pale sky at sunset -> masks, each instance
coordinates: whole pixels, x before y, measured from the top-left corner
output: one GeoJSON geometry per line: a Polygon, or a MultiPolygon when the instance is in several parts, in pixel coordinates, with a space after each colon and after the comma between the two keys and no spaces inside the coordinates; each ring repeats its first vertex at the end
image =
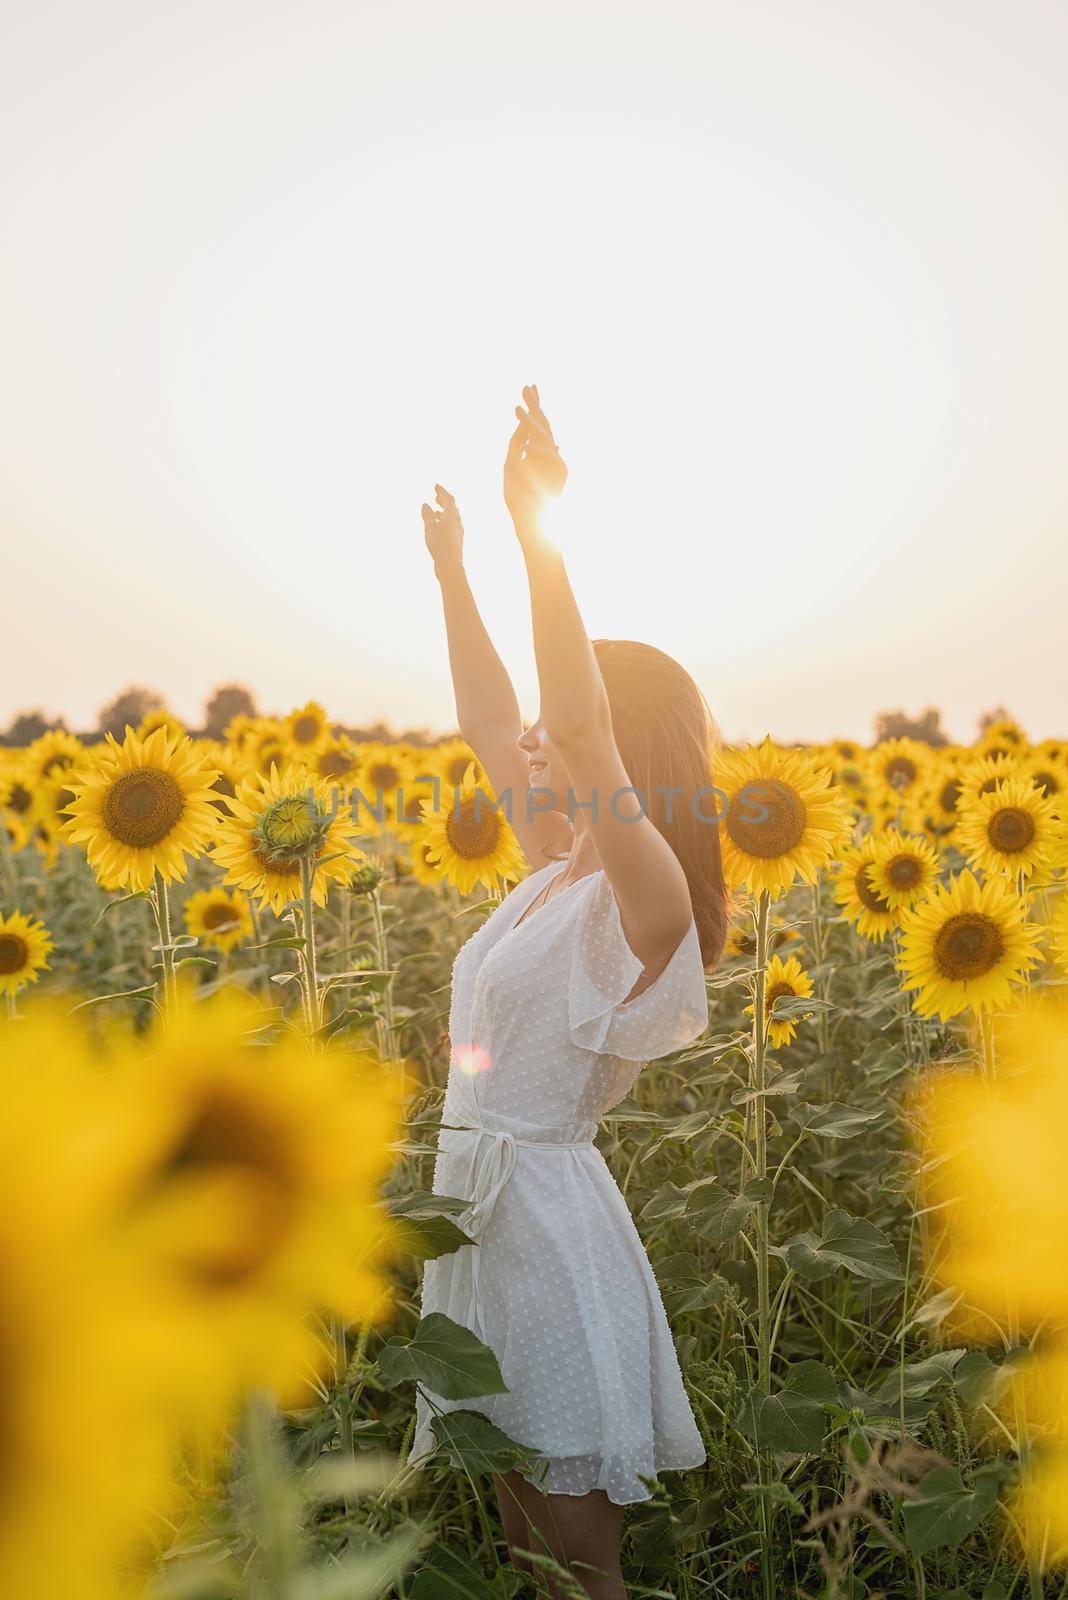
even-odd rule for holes
{"type": "Polygon", "coordinates": [[[1068,9],[1063,2],[805,0],[404,4],[38,0],[6,11],[0,39],[3,294],[0,303],[0,724],[36,704],[81,729],[127,683],[155,686],[191,722],[216,684],[237,679],[279,712],[315,696],[340,720],[447,728],[454,723],[443,627],[418,509],[438,479],[459,497],[473,583],[529,716],[538,708],[521,564],[500,498],[500,465],[522,383],[536,381],[571,471],[565,551],[590,633],[643,638],[676,654],[701,683],[728,737],[869,737],[876,709],[941,705],[952,735],[968,740],[981,710],[1004,703],[1035,737],[1068,734],[1065,651],[1068,580],[1068,9]]]}

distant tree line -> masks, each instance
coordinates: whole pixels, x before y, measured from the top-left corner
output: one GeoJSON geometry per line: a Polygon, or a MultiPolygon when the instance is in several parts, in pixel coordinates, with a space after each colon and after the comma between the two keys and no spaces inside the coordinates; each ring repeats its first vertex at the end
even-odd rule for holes
{"type": "MultiPolygon", "coordinates": [[[[124,690],[99,711],[95,728],[77,733],[84,743],[102,741],[109,732],[121,741],[127,724],[137,727],[149,713],[168,711],[165,697],[154,690],[134,684],[124,690]]],[[[254,696],[246,687],[228,683],[216,689],[205,704],[202,727],[189,730],[191,734],[221,740],[232,719],[241,714],[252,717],[259,714],[254,696]]],[[[39,708],[18,713],[6,731],[0,735],[0,747],[26,747],[50,729],[68,729],[64,718],[49,719],[39,708]]],[[[358,742],[403,740],[417,746],[431,745],[439,737],[425,728],[409,729],[396,733],[382,720],[366,727],[352,727],[339,723],[334,725],[334,733],[358,742]]]]}
{"type": "MultiPolygon", "coordinates": [[[[99,711],[96,728],[78,735],[86,744],[101,741],[109,732],[121,740],[127,724],[137,727],[149,713],[168,710],[163,695],[142,686],[129,686],[99,711]]],[[[931,706],[914,717],[901,710],[880,712],[874,719],[875,742],[905,736],[938,748],[951,743],[941,724],[941,712],[931,706]]],[[[189,732],[221,740],[229,723],[240,713],[252,717],[258,715],[255,698],[245,686],[229,683],[217,688],[205,704],[203,726],[189,732]]],[[[365,727],[334,724],[335,733],[358,742],[402,740],[419,747],[434,743],[438,737],[425,728],[409,729],[397,733],[382,720],[365,727]]],[[[20,712],[0,739],[0,746],[25,747],[51,728],[66,729],[64,719],[48,720],[40,709],[20,712]]],[[[981,715],[978,725],[980,733],[993,722],[1010,717],[1002,706],[981,715]]]]}

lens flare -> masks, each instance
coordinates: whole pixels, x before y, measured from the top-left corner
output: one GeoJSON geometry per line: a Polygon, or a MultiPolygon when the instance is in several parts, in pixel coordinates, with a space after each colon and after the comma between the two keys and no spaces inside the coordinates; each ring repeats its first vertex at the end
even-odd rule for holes
{"type": "Polygon", "coordinates": [[[490,1053],[484,1048],[475,1044],[461,1044],[453,1047],[451,1054],[451,1060],[458,1070],[469,1076],[474,1076],[487,1070],[491,1064],[490,1053]]]}

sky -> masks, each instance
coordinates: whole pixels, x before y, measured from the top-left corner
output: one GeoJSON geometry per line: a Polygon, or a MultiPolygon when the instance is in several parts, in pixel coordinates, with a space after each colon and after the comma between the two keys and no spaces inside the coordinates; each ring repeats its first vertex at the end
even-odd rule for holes
{"type": "Polygon", "coordinates": [[[86,729],[118,689],[145,683],[194,725],[213,687],[238,680],[279,713],[314,696],[340,721],[448,730],[455,723],[443,626],[418,508],[440,481],[458,496],[473,587],[529,718],[538,702],[522,564],[501,498],[501,466],[522,384],[536,382],[571,473],[563,508],[568,569],[590,635],[642,638],[676,655],[702,686],[727,738],[869,738],[877,710],[939,706],[952,737],[969,740],[984,709],[1006,705],[1035,738],[1068,734],[1064,627],[1068,574],[1068,207],[1068,11],[1060,0],[898,0],[734,0],[409,4],[38,0],[6,11],[0,54],[0,532],[0,726],[30,706],[86,729]]]}

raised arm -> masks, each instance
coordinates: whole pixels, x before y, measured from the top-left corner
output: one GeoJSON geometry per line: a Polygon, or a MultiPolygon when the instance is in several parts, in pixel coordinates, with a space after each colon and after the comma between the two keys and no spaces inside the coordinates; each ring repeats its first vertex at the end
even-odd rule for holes
{"type": "Polygon", "coordinates": [[[463,527],[454,497],[442,485],[435,485],[436,510],[425,503],[422,508],[426,545],[432,557],[442,597],[459,730],[480,761],[498,798],[511,791],[511,821],[524,852],[535,868],[545,865],[547,857],[567,851],[572,832],[565,814],[542,812],[527,819],[527,763],[516,742],[523,730],[519,707],[510,678],[487,632],[471,590],[463,560],[463,527]]]}
{"type": "Polygon", "coordinates": [[[665,965],[689,927],[692,909],[685,873],[671,846],[644,812],[616,747],[606,690],[567,575],[562,552],[544,536],[540,513],[547,499],[562,491],[567,473],[533,386],[523,389],[524,407],[516,407],[518,424],[510,442],[505,468],[505,497],[525,559],[530,589],[534,642],[541,693],[541,713],[547,736],[565,763],[573,792],[616,898],[627,941],[652,977],[665,965]]]}

